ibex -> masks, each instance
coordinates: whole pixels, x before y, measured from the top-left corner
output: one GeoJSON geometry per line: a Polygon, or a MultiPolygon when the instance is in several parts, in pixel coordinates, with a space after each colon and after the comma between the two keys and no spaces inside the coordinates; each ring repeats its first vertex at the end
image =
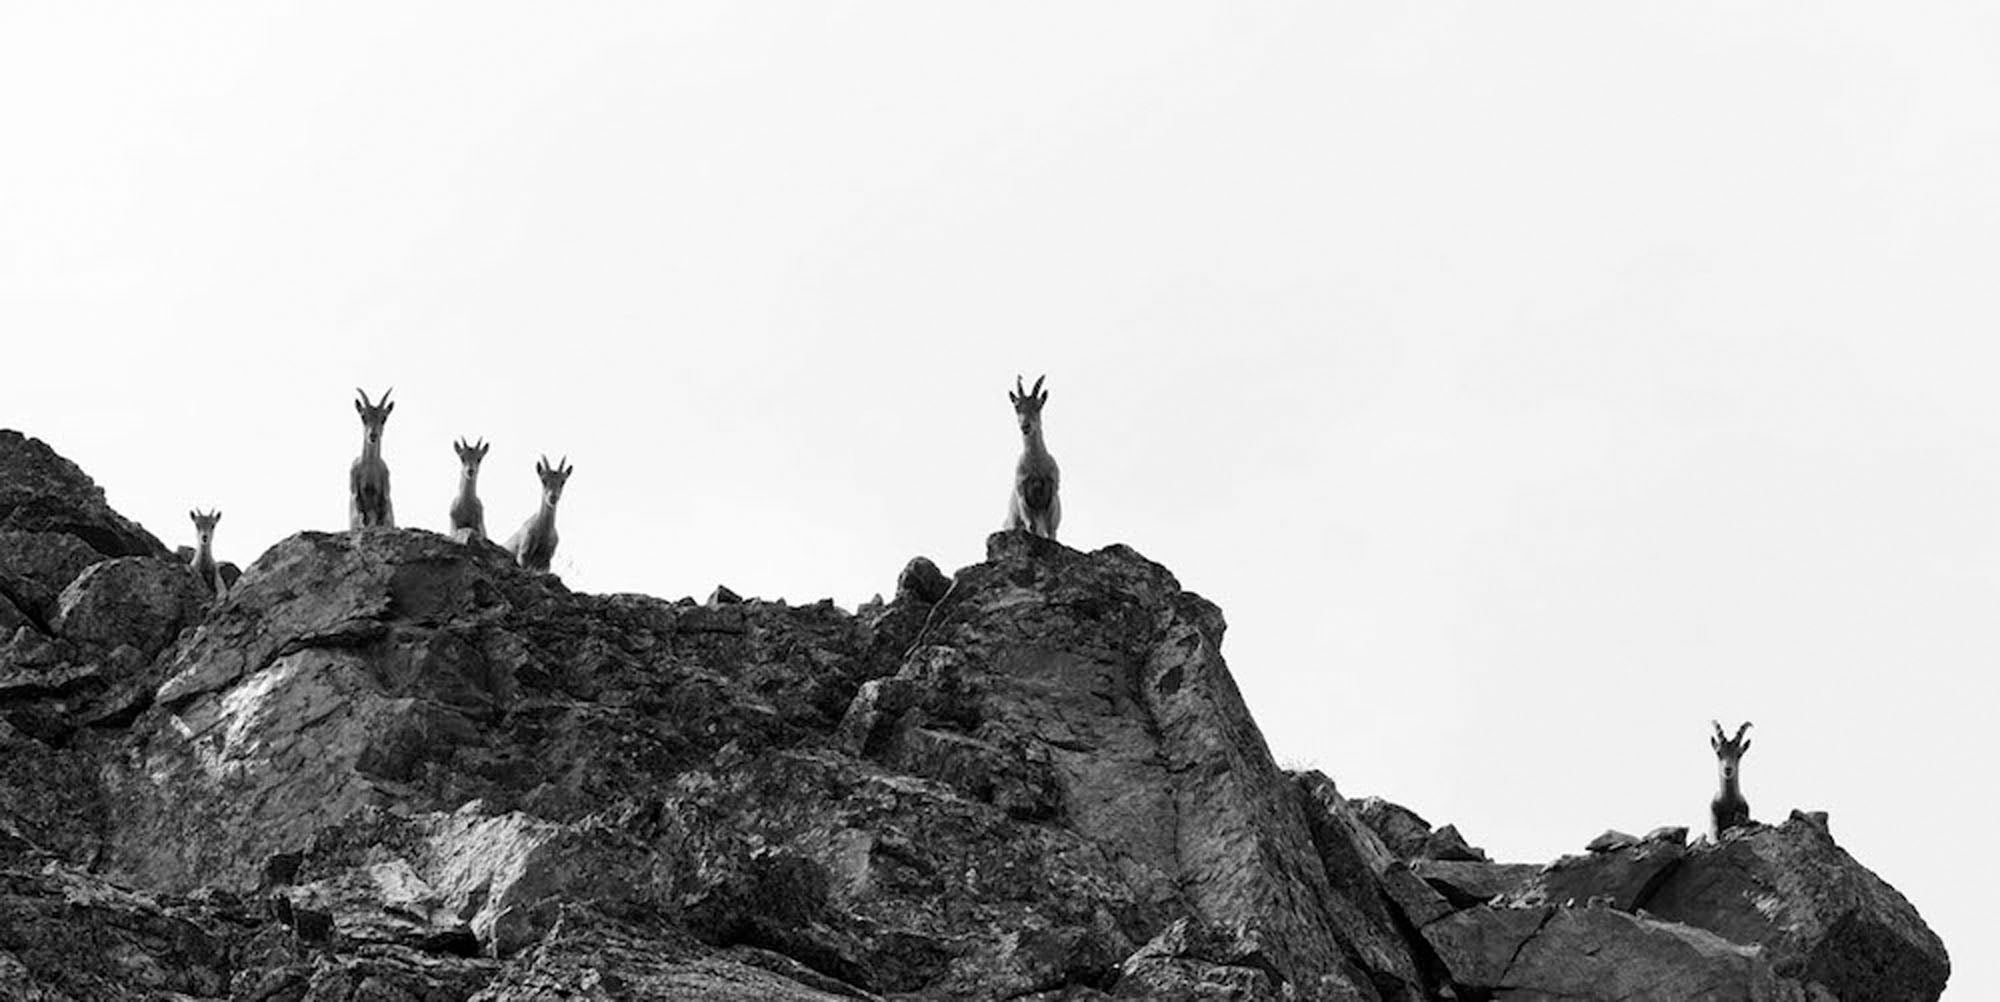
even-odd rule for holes
{"type": "Polygon", "coordinates": [[[477,496],[477,481],[480,465],[489,450],[488,444],[482,439],[476,444],[470,444],[461,438],[454,443],[454,449],[460,461],[461,469],[458,493],[449,510],[452,537],[464,541],[483,540],[487,538],[483,513],[483,505],[477,496]]]}
{"type": "Polygon", "coordinates": [[[556,466],[550,466],[544,455],[535,467],[542,486],[542,499],[538,511],[526,521],[508,541],[506,547],[522,567],[539,572],[548,572],[558,541],[555,521],[556,509],[567,479],[573,471],[564,457],[556,466]]]}
{"type": "Polygon", "coordinates": [[[1710,806],[1715,837],[1719,840],[1730,829],[1748,826],[1751,822],[1749,805],[1740,791],[1740,760],[1752,743],[1743,737],[1752,724],[1744,722],[1733,737],[1726,737],[1720,723],[1712,721],[1714,732],[1710,743],[1717,757],[1720,787],[1710,806]]]}
{"type": "Polygon", "coordinates": [[[1061,518],[1058,465],[1047,450],[1043,438],[1041,411],[1049,395],[1042,389],[1045,376],[1040,376],[1032,389],[1022,390],[1022,379],[1018,375],[1016,390],[1009,393],[1023,437],[1023,451],[1017,463],[1006,529],[1025,529],[1032,534],[1054,540],[1061,518]]]}
{"type": "Polygon", "coordinates": [[[198,549],[189,564],[205,590],[214,598],[220,599],[226,596],[228,586],[213,556],[212,543],[215,528],[220,518],[219,509],[204,513],[197,509],[188,511],[198,536],[198,549]]]}
{"type": "Polygon", "coordinates": [[[370,402],[366,393],[357,388],[358,399],[354,406],[364,425],[364,436],[361,455],[353,463],[350,470],[350,528],[394,527],[394,520],[390,492],[389,471],[381,455],[381,442],[385,424],[394,407],[388,398],[393,389],[384,392],[379,404],[370,402]]]}

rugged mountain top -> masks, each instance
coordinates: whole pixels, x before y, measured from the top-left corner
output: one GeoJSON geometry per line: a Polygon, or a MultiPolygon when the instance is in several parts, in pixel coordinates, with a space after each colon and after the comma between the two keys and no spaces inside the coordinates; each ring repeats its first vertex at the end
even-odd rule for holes
{"type": "Polygon", "coordinates": [[[1461,837],[1385,800],[1347,801],[1325,775],[1277,769],[1221,657],[1222,613],[1128,547],[1083,553],[1018,533],[994,535],[985,561],[947,577],[920,557],[903,571],[894,600],[849,612],[714,594],[708,603],[580,594],[512,566],[503,553],[415,529],[298,534],[266,552],[215,606],[155,540],[108,509],[87,477],[38,442],[0,432],[0,998],[342,1000],[1003,998],[1062,999],[1936,999],[1949,972],[1944,948],[1903,898],[1837,847],[1821,814],[1686,845],[1684,830],[1606,837],[1548,867],[1490,862],[1461,837]]]}

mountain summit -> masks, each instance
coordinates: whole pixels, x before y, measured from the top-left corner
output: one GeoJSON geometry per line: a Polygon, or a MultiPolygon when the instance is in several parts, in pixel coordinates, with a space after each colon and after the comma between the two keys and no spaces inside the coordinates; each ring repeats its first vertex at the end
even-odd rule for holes
{"type": "Polygon", "coordinates": [[[1322,774],[1276,766],[1222,658],[1223,613],[1123,545],[1085,553],[1018,531],[991,536],[986,560],[947,577],[920,557],[905,569],[894,599],[858,610],[741,598],[721,587],[708,602],[574,593],[489,545],[406,528],[296,534],[262,555],[217,605],[151,535],[111,511],[87,476],[38,441],[0,431],[0,997],[45,1000],[1013,999],[1460,1000],[1936,1000],[1950,971],[1944,947],[1906,900],[1837,846],[1822,813],[1688,843],[1683,829],[1604,837],[1548,866],[1494,863],[1460,836],[1386,800],[1349,800],[1322,774]]]}

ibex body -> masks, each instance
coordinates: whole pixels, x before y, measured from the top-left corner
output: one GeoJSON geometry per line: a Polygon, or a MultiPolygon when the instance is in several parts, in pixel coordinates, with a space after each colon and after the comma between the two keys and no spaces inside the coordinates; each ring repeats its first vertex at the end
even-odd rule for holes
{"type": "Polygon", "coordinates": [[[1009,393],[1023,438],[1023,451],[1017,463],[1006,529],[1024,529],[1032,534],[1054,540],[1061,518],[1060,473],[1056,462],[1046,447],[1043,436],[1041,411],[1049,395],[1042,389],[1045,376],[1039,378],[1032,389],[1024,390],[1018,376],[1016,390],[1009,393]]]}
{"type": "Polygon", "coordinates": [[[477,495],[477,479],[481,463],[490,448],[483,439],[476,444],[470,444],[461,439],[454,443],[454,449],[460,461],[461,469],[458,492],[449,510],[452,535],[462,541],[483,540],[487,538],[484,520],[483,505],[477,495]]]}
{"type": "Polygon", "coordinates": [[[213,597],[219,599],[226,596],[228,586],[212,553],[213,534],[220,517],[219,509],[205,513],[190,509],[189,514],[199,536],[197,550],[190,562],[190,566],[205,590],[213,597]]]}
{"type": "Polygon", "coordinates": [[[381,444],[385,424],[394,406],[388,399],[392,390],[384,392],[380,403],[371,403],[365,393],[357,389],[355,408],[365,426],[361,454],[350,467],[350,528],[391,527],[395,525],[390,494],[389,470],[381,455],[381,444]]]}
{"type": "Polygon", "coordinates": [[[554,466],[549,465],[544,455],[535,468],[542,486],[541,502],[537,512],[527,520],[507,542],[506,547],[522,567],[539,572],[548,572],[558,542],[556,527],[556,510],[566,481],[573,470],[567,463],[566,457],[554,466]]]}
{"type": "Polygon", "coordinates": [[[1744,722],[1733,737],[1726,737],[1720,724],[1712,721],[1714,733],[1710,741],[1718,760],[1719,791],[1710,803],[1714,835],[1718,840],[1730,829],[1748,826],[1751,822],[1749,805],[1740,790],[1740,761],[1752,742],[1743,737],[1752,724],[1744,722]]]}

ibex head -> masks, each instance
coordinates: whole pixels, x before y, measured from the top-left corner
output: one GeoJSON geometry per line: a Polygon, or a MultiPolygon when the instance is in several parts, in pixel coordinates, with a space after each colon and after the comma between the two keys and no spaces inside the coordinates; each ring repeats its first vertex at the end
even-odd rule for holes
{"type": "Polygon", "coordinates": [[[358,398],[353,404],[363,423],[367,440],[372,444],[379,444],[385,424],[395,405],[388,400],[393,388],[384,392],[379,403],[371,402],[365,392],[357,388],[358,398]]]}
{"type": "Polygon", "coordinates": [[[550,465],[544,455],[537,464],[536,471],[541,482],[546,503],[552,507],[559,502],[564,486],[573,469],[567,464],[566,455],[556,465],[550,465]]]}
{"type": "Polygon", "coordinates": [[[189,515],[196,529],[200,542],[204,545],[211,543],[215,528],[221,516],[220,511],[216,510],[204,513],[197,509],[189,510],[189,515]]]}
{"type": "Polygon", "coordinates": [[[1009,397],[1014,406],[1023,434],[1028,434],[1038,425],[1041,410],[1049,395],[1042,388],[1046,375],[1039,376],[1032,389],[1022,389],[1022,377],[1017,375],[1016,391],[1009,391],[1009,397]]]}
{"type": "Polygon", "coordinates": [[[1749,749],[1751,742],[1744,736],[1751,726],[1750,722],[1744,722],[1733,737],[1726,737],[1723,729],[1719,722],[1711,721],[1714,733],[1711,739],[1711,745],[1717,756],[1722,778],[1727,781],[1736,777],[1742,755],[1749,749]]]}
{"type": "Polygon", "coordinates": [[[468,443],[465,439],[461,438],[454,442],[454,449],[461,462],[464,473],[469,476],[476,475],[481,463],[489,451],[489,445],[481,438],[476,444],[468,443]]]}

